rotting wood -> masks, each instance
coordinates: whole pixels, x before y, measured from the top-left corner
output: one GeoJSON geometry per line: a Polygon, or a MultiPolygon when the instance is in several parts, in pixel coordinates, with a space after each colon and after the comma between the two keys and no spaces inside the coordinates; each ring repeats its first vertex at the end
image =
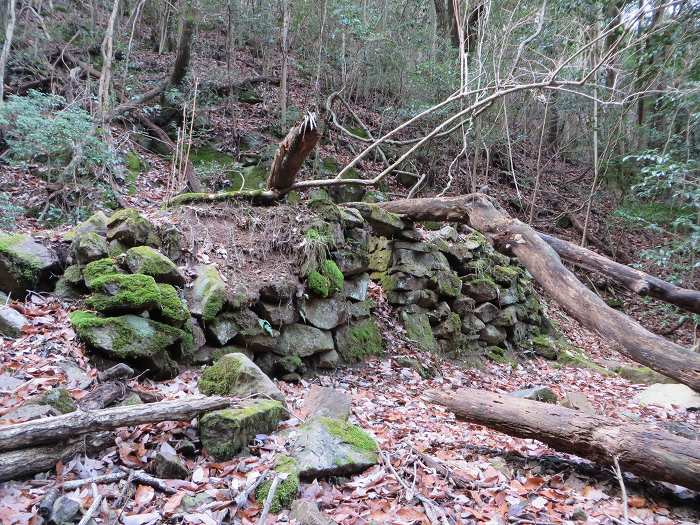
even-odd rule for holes
{"type": "Polygon", "coordinates": [[[159,422],[189,420],[204,412],[225,408],[232,405],[233,399],[222,397],[194,397],[148,404],[123,407],[115,407],[102,410],[78,412],[0,427],[0,451],[14,450],[64,440],[73,439],[83,434],[114,429],[125,426],[159,422]]]}
{"type": "Polygon", "coordinates": [[[321,135],[314,113],[308,113],[301,122],[291,128],[284,140],[280,143],[272,163],[267,185],[270,190],[285,190],[291,187],[294,183],[296,176],[304,161],[319,141],[321,135]]]}
{"type": "Polygon", "coordinates": [[[536,439],[561,452],[572,453],[604,465],[613,465],[615,456],[624,470],[649,479],[677,484],[693,490],[700,490],[700,449],[696,442],[644,424],[623,423],[604,416],[587,414],[559,406],[473,389],[462,389],[455,392],[430,391],[425,394],[426,400],[446,407],[459,418],[486,426],[516,437],[536,439]]]}
{"type": "Polygon", "coordinates": [[[649,296],[667,303],[672,304],[694,313],[700,313],[700,292],[680,287],[638,270],[611,260],[592,251],[569,242],[543,233],[538,232],[539,236],[547,242],[557,253],[564,260],[587,270],[597,272],[608,277],[621,284],[626,288],[641,296],[649,296]]]}

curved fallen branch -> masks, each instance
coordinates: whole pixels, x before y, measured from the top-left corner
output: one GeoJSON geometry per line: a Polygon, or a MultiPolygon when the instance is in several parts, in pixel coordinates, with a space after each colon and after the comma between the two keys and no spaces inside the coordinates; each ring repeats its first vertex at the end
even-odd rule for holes
{"type": "Polygon", "coordinates": [[[204,412],[230,407],[233,400],[225,397],[202,397],[200,398],[187,398],[133,406],[117,407],[92,411],[78,411],[63,415],[0,427],[0,451],[14,450],[37,445],[72,439],[84,434],[107,430],[112,430],[120,427],[165,421],[189,420],[204,412]]]}
{"type": "Polygon", "coordinates": [[[557,253],[563,259],[575,265],[590,271],[594,271],[606,276],[621,284],[631,291],[641,296],[648,296],[680,307],[687,311],[700,314],[700,292],[680,287],[638,270],[629,267],[606,258],[592,251],[569,242],[538,232],[539,236],[547,242],[557,253]]]}
{"type": "Polygon", "coordinates": [[[635,361],[689,386],[700,393],[700,354],[692,352],[662,337],[650,332],[628,316],[610,307],[597,295],[580,282],[573,273],[564,266],[556,252],[530,226],[510,217],[507,213],[497,208],[488,196],[478,193],[459,197],[443,198],[406,199],[377,204],[384,209],[417,220],[448,221],[463,222],[487,236],[499,251],[514,255],[528,270],[549,295],[557,301],[571,315],[585,326],[597,332],[606,339],[620,346],[620,351],[635,361]]]}
{"type": "Polygon", "coordinates": [[[700,449],[696,442],[643,424],[622,423],[607,417],[587,414],[559,406],[473,389],[462,389],[456,392],[444,392],[430,391],[425,394],[427,400],[446,407],[460,418],[492,428],[517,437],[536,439],[559,451],[575,454],[605,465],[612,465],[616,456],[623,469],[646,478],[678,484],[694,490],[700,490],[700,449]]]}
{"type": "Polygon", "coordinates": [[[257,204],[269,204],[280,198],[281,194],[274,191],[254,190],[248,191],[232,191],[208,193],[200,192],[183,193],[172,198],[167,204],[173,206],[198,203],[206,203],[227,202],[250,201],[257,204]]]}

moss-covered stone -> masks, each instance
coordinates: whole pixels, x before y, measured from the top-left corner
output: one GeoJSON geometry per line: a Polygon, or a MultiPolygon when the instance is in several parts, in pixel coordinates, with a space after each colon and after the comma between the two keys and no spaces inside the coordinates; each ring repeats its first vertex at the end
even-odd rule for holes
{"type": "Polygon", "coordinates": [[[82,271],[82,276],[86,286],[91,289],[93,289],[97,281],[101,278],[110,275],[120,273],[121,271],[118,267],[114,258],[105,258],[90,263],[85,266],[82,271]]]}
{"type": "Polygon", "coordinates": [[[167,257],[158,251],[148,246],[139,246],[131,248],[126,252],[125,263],[130,272],[143,274],[152,276],[158,282],[171,284],[177,286],[182,286],[185,281],[184,277],[180,272],[175,264],[167,257]]]}
{"type": "Polygon", "coordinates": [[[31,404],[49,405],[62,414],[66,414],[76,410],[76,406],[74,401],[67,389],[59,387],[55,387],[43,394],[31,400],[31,404]]]}
{"type": "Polygon", "coordinates": [[[154,225],[144,217],[136,210],[132,208],[127,208],[115,212],[109,219],[107,223],[107,241],[115,240],[129,247],[144,245],[159,246],[159,240],[156,234],[154,225]]]}
{"type": "Polygon", "coordinates": [[[676,381],[653,370],[647,367],[638,367],[623,365],[612,368],[615,373],[635,384],[645,384],[649,385],[656,384],[666,384],[675,383],[676,381]]]}
{"type": "Polygon", "coordinates": [[[112,274],[98,278],[91,283],[95,293],[85,301],[88,306],[102,313],[133,313],[156,310],[160,308],[161,292],[153,277],[140,274],[112,274]]]}
{"type": "Polygon", "coordinates": [[[384,351],[384,341],[379,331],[375,322],[372,318],[356,321],[340,327],[336,330],[335,335],[336,349],[344,361],[350,363],[358,362],[372,356],[382,355],[384,351]]]}
{"type": "Polygon", "coordinates": [[[108,252],[108,247],[107,242],[104,237],[95,232],[85,232],[76,236],[71,245],[71,253],[74,262],[82,266],[94,261],[101,259],[107,256],[108,252]]]}
{"type": "Polygon", "coordinates": [[[77,235],[84,233],[93,232],[105,237],[107,230],[107,224],[108,218],[101,210],[92,215],[85,221],[81,223],[72,229],[63,236],[63,241],[73,241],[77,235]]]}
{"type": "Polygon", "coordinates": [[[158,308],[157,317],[162,321],[173,326],[182,327],[190,318],[190,314],[185,302],[180,297],[176,289],[171,284],[157,284],[160,295],[158,302],[158,308]]]}
{"type": "Polygon", "coordinates": [[[256,394],[262,394],[279,401],[284,401],[284,397],[274,384],[248,357],[241,353],[232,353],[223,356],[211,366],[206,368],[202,374],[198,383],[199,390],[206,395],[221,395],[245,397],[256,394]]]}
{"type": "Polygon", "coordinates": [[[267,399],[247,401],[242,407],[226,409],[207,413],[199,418],[199,431],[202,444],[211,455],[220,460],[230,459],[243,450],[254,437],[259,434],[268,434],[274,431],[285,415],[285,409],[281,402],[267,399]]]}
{"type": "MultiPolygon", "coordinates": [[[[286,478],[279,484],[273,497],[270,509],[272,513],[278,513],[286,508],[290,508],[291,504],[296,498],[299,490],[300,484],[296,461],[292,458],[288,456],[279,456],[276,462],[275,471],[280,474],[287,474],[286,478]]],[[[257,489],[255,494],[256,500],[262,506],[267,499],[272,484],[272,480],[268,480],[261,484],[257,489]]]]}
{"type": "Polygon", "coordinates": [[[450,298],[455,298],[460,295],[462,287],[462,281],[456,273],[452,271],[438,271],[430,277],[432,282],[433,282],[437,292],[440,296],[450,298]]]}
{"type": "Polygon", "coordinates": [[[314,270],[315,271],[310,272],[307,278],[307,289],[313,294],[323,298],[329,297],[331,293],[331,285],[330,280],[319,272],[314,270]]]}
{"type": "Polygon", "coordinates": [[[178,358],[181,354],[180,344],[186,334],[180,329],[134,315],[126,315],[117,317],[101,318],[90,312],[76,311],[70,315],[71,324],[78,335],[90,347],[101,352],[111,359],[126,362],[140,369],[148,369],[151,376],[158,378],[171,378],[177,374],[178,368],[172,357],[178,358]]]}
{"type": "Polygon", "coordinates": [[[471,278],[465,281],[463,285],[463,292],[478,302],[491,301],[498,299],[498,286],[492,279],[485,277],[481,277],[471,278]]]}
{"type": "Polygon", "coordinates": [[[59,262],[54,252],[45,247],[27,235],[21,234],[11,234],[0,232],[0,290],[11,293],[15,296],[19,296],[25,293],[27,289],[36,290],[47,290],[51,289],[54,274],[58,273],[59,262]]]}
{"type": "Polygon", "coordinates": [[[408,338],[413,341],[422,349],[428,351],[433,351],[437,350],[437,346],[428,317],[425,313],[413,313],[403,310],[400,315],[403,324],[408,338]]]}
{"type": "Polygon", "coordinates": [[[197,268],[197,276],[190,291],[190,297],[189,304],[191,313],[196,316],[200,317],[206,322],[212,321],[221,310],[227,301],[227,295],[225,283],[221,278],[215,266],[211,265],[202,265],[197,268]]]}
{"type": "Polygon", "coordinates": [[[515,266],[511,266],[495,265],[491,272],[493,278],[496,282],[501,284],[508,285],[512,282],[520,277],[522,270],[515,266]]]}
{"type": "Polygon", "coordinates": [[[321,266],[321,274],[326,277],[329,281],[330,286],[329,290],[331,294],[342,291],[344,286],[344,276],[335,261],[326,259],[321,266]]]}

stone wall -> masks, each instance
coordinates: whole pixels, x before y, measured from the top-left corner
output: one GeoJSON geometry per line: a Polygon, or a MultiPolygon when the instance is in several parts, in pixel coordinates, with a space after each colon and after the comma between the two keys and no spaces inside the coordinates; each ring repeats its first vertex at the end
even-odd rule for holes
{"type": "Polygon", "coordinates": [[[533,349],[533,343],[548,327],[526,271],[503,255],[496,253],[479,233],[461,233],[452,225],[431,231],[413,225],[371,204],[342,209],[323,197],[311,199],[309,219],[303,226],[299,274],[257,287],[253,285],[240,286],[231,275],[224,279],[214,264],[180,268],[161,252],[178,253],[166,247],[157,229],[135,211],[120,211],[108,219],[95,218],[75,229],[71,249],[74,265],[68,268],[57,286],[57,292],[83,301],[93,312],[79,311],[71,316],[77,332],[89,346],[110,359],[127,361],[158,376],[173,376],[181,364],[208,365],[224,354],[238,352],[247,353],[266,374],[294,381],[311,369],[325,369],[383,353],[384,341],[371,312],[375,305],[367,294],[371,279],[382,285],[387,302],[394,306],[409,338],[423,349],[451,356],[479,355],[501,360],[509,353],[533,349]]]}

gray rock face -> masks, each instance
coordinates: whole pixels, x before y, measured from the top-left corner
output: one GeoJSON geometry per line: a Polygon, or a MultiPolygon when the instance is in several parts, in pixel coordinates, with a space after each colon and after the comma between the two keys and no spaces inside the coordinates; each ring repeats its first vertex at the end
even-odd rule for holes
{"type": "Polygon", "coordinates": [[[5,392],[10,392],[26,382],[16,377],[12,376],[8,374],[0,374],[0,393],[5,392]]]}
{"type": "Polygon", "coordinates": [[[309,420],[303,425],[292,431],[288,434],[290,456],[295,460],[299,477],[306,480],[331,476],[349,475],[361,472],[378,463],[379,459],[377,444],[371,436],[355,425],[337,419],[322,417],[317,417],[309,420]]]}
{"type": "Polygon", "coordinates": [[[317,354],[317,366],[321,369],[325,369],[327,370],[336,368],[338,364],[340,356],[336,350],[331,350],[317,354]]]}
{"type": "Polygon", "coordinates": [[[490,345],[497,345],[506,340],[507,336],[506,332],[503,328],[493,325],[486,325],[479,333],[480,340],[484,341],[490,345]]]}
{"type": "Polygon", "coordinates": [[[291,302],[287,302],[280,304],[271,304],[263,302],[259,304],[259,313],[263,319],[267,320],[272,326],[278,328],[284,325],[296,323],[299,319],[297,310],[291,302]]]}
{"type": "Polygon", "coordinates": [[[301,357],[307,357],[322,352],[334,349],[334,345],[332,333],[310,326],[297,323],[283,327],[277,351],[282,355],[291,355],[295,354],[301,357]]]}
{"type": "Polygon", "coordinates": [[[235,396],[243,398],[256,394],[262,394],[279,401],[284,402],[284,396],[276,386],[251,359],[242,353],[230,353],[219,358],[214,365],[205,369],[198,383],[199,390],[206,395],[216,395],[235,396]]]}
{"type": "Polygon", "coordinates": [[[32,404],[25,404],[5,414],[4,416],[0,417],[0,421],[12,421],[14,422],[27,421],[47,417],[52,417],[62,414],[50,405],[32,404]]]}
{"type": "Polygon", "coordinates": [[[491,303],[483,303],[474,310],[474,314],[484,323],[489,323],[495,319],[498,315],[499,311],[497,307],[491,303]]]}
{"type": "Polygon", "coordinates": [[[368,271],[369,267],[369,258],[365,253],[348,250],[336,250],[332,255],[341,272],[346,276],[352,276],[361,274],[368,271]]]}
{"type": "Polygon", "coordinates": [[[345,279],[344,284],[344,293],[347,298],[357,301],[365,301],[367,297],[368,286],[370,281],[370,277],[366,272],[356,277],[345,279]]]}
{"type": "Polygon", "coordinates": [[[425,308],[433,308],[437,305],[439,298],[437,294],[433,290],[423,289],[405,292],[392,291],[387,293],[387,301],[392,304],[403,306],[416,304],[425,308]]]}
{"type": "Polygon", "coordinates": [[[227,345],[235,336],[250,337],[261,335],[265,333],[256,314],[250,309],[244,308],[231,312],[225,312],[218,315],[211,321],[207,325],[207,331],[215,340],[220,345],[227,345]]]}
{"type": "Polygon", "coordinates": [[[345,421],[349,418],[351,409],[351,399],[349,395],[337,389],[326,387],[313,386],[305,398],[300,412],[306,417],[328,417],[338,419],[345,421]]]}
{"type": "Polygon", "coordinates": [[[483,302],[496,300],[498,297],[498,287],[494,282],[487,279],[472,279],[465,282],[464,281],[463,288],[464,293],[479,302],[483,302]]]}
{"type": "Polygon", "coordinates": [[[7,234],[0,231],[0,290],[11,294],[16,298],[21,298],[28,289],[35,290],[50,290],[54,279],[59,272],[59,261],[55,253],[50,249],[44,246],[27,235],[19,234],[7,234]]]}
{"type": "MultiPolygon", "coordinates": [[[[427,252],[417,251],[413,249],[395,249],[393,257],[394,269],[398,271],[413,275],[417,277],[430,277],[437,271],[451,271],[449,263],[445,255],[440,252],[427,252]]],[[[423,246],[423,243],[414,243],[419,246],[423,246]]]]}
{"type": "Polygon", "coordinates": [[[543,386],[538,386],[527,389],[519,390],[511,393],[510,395],[518,398],[538,401],[548,403],[557,403],[558,399],[555,393],[547,387],[543,386]]]}
{"type": "Polygon", "coordinates": [[[159,451],[148,466],[148,470],[156,477],[163,479],[186,479],[189,477],[190,473],[182,460],[175,454],[168,453],[163,451],[159,451]]]}
{"type": "Polygon", "coordinates": [[[210,412],[200,417],[199,424],[200,439],[205,449],[216,458],[221,460],[230,459],[243,450],[256,435],[263,434],[268,434],[274,431],[286,413],[281,402],[267,399],[246,401],[240,408],[232,408],[210,412]]]}
{"type": "Polygon", "coordinates": [[[335,525],[336,522],[319,510],[317,504],[311,501],[301,500],[296,500],[292,503],[290,517],[300,525],[335,525]]]}
{"type": "Polygon", "coordinates": [[[462,319],[462,332],[467,335],[472,334],[478,334],[486,326],[476,315],[472,313],[467,313],[462,319]]]}
{"type": "Polygon", "coordinates": [[[23,328],[29,325],[28,319],[16,310],[8,306],[0,305],[0,335],[13,338],[17,338],[21,336],[23,328]]]}
{"type": "Polygon", "coordinates": [[[335,296],[327,299],[317,298],[305,301],[301,306],[300,311],[302,317],[308,323],[317,328],[324,330],[330,330],[343,323],[348,320],[348,310],[345,301],[335,296]]]}

